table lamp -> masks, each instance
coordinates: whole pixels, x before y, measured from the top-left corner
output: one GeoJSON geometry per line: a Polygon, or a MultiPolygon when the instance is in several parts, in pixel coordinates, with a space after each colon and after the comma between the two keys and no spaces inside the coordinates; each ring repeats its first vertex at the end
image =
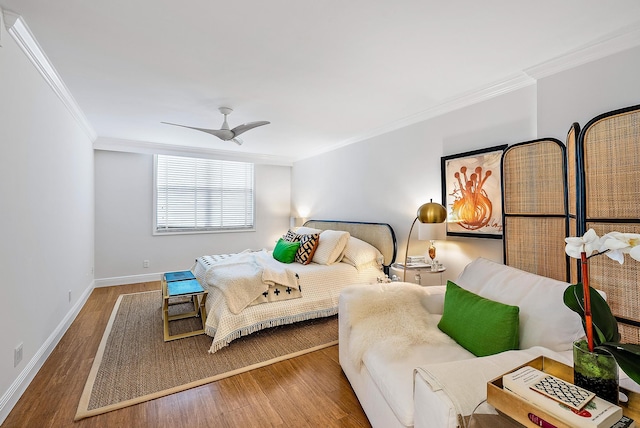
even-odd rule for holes
{"type": "MultiPolygon", "coordinates": [[[[411,234],[417,220],[424,224],[436,224],[443,223],[446,219],[446,209],[441,205],[433,202],[430,198],[430,202],[420,206],[417,212],[417,215],[412,224],[410,230],[407,241],[405,256],[403,276],[403,281],[406,281],[406,276],[408,253],[411,234]]],[[[435,256],[435,246],[434,248],[434,258],[435,256]]]]}

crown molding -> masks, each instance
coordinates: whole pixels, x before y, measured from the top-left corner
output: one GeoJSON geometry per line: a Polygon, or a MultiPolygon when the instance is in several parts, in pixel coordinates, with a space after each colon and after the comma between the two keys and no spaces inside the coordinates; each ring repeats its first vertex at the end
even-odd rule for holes
{"type": "Polygon", "coordinates": [[[293,166],[293,158],[270,155],[219,150],[206,148],[158,143],[124,139],[105,137],[98,137],[94,142],[93,146],[94,150],[98,150],[148,154],[159,154],[183,156],[194,156],[224,160],[248,162],[259,164],[285,166],[293,166]]]}
{"type": "Polygon", "coordinates": [[[608,56],[636,47],[640,45],[640,23],[628,26],[595,40],[588,44],[568,52],[561,56],[542,63],[524,70],[526,74],[537,80],[608,56]]]}
{"type": "Polygon", "coordinates": [[[3,9],[0,6],[0,47],[1,49],[3,45],[2,40],[3,36],[3,32],[6,27],[5,26],[3,9]]]}
{"type": "Polygon", "coordinates": [[[2,13],[4,17],[5,24],[8,32],[42,76],[92,142],[96,140],[97,134],[57,72],[38,43],[25,22],[20,15],[4,10],[2,13]]]}
{"type": "Polygon", "coordinates": [[[355,143],[368,139],[423,121],[430,119],[455,110],[485,101],[494,97],[532,85],[536,84],[539,79],[633,48],[640,45],[640,22],[623,28],[597,39],[586,45],[568,52],[561,56],[526,69],[515,75],[478,89],[464,93],[444,101],[426,110],[375,129],[368,132],[306,155],[295,160],[301,160],[322,154],[355,143]]]}
{"type": "Polygon", "coordinates": [[[524,73],[518,73],[502,80],[486,85],[478,89],[466,92],[454,97],[449,98],[430,108],[375,129],[368,132],[327,147],[321,150],[311,153],[295,160],[301,160],[322,154],[331,151],[393,131],[417,123],[440,116],[447,113],[488,100],[507,93],[533,85],[536,83],[535,79],[524,73]]]}

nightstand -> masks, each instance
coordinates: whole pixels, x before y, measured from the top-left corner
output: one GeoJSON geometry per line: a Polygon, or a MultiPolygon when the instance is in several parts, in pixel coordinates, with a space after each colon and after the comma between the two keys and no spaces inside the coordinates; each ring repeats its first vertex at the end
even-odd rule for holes
{"type": "MultiPolygon", "coordinates": [[[[431,264],[411,264],[407,267],[406,274],[406,278],[405,282],[410,282],[425,286],[445,285],[443,273],[447,269],[444,266],[437,271],[431,271],[431,264]]],[[[404,267],[404,263],[393,263],[390,268],[389,276],[393,279],[395,274],[401,282],[403,279],[404,267]]]]}

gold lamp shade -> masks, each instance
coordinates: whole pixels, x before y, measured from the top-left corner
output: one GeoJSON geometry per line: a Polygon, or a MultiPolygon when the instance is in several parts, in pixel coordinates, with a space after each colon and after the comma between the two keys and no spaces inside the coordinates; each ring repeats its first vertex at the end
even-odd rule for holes
{"type": "Polygon", "coordinates": [[[418,220],[422,223],[443,223],[446,219],[446,209],[441,205],[437,203],[433,203],[431,199],[430,202],[420,206],[417,212],[417,216],[418,220]]]}

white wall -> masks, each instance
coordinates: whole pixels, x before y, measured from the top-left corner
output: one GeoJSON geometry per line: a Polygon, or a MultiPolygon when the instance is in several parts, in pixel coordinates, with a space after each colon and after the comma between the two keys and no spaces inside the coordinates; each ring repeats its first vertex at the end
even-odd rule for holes
{"type": "Polygon", "coordinates": [[[197,256],[234,252],[250,248],[273,248],[279,236],[286,232],[289,225],[291,167],[262,165],[257,164],[255,168],[256,204],[256,226],[253,232],[190,234],[157,236],[152,234],[153,216],[153,155],[95,150],[96,228],[96,285],[105,285],[135,281],[134,275],[158,275],[165,271],[189,269],[197,256]],[[149,268],[143,268],[143,260],[150,260],[149,268]]]}
{"type": "Polygon", "coordinates": [[[578,122],[582,129],[589,120],[600,114],[622,108],[640,104],[640,46],[578,67],[561,72],[539,80],[538,85],[538,131],[541,136],[552,135],[564,142],[571,123],[578,122]]]}
{"type": "MultiPolygon", "coordinates": [[[[399,244],[399,259],[403,258],[408,232],[418,206],[430,198],[441,202],[440,157],[505,143],[512,144],[542,137],[552,137],[564,141],[571,124],[577,121],[583,126],[596,115],[619,108],[640,104],[640,48],[634,48],[541,79],[533,86],[468,107],[325,154],[294,163],[292,184],[292,210],[298,210],[310,217],[388,222],[395,228],[399,244]]],[[[470,238],[450,238],[445,242],[437,242],[438,257],[448,268],[445,278],[454,279],[467,262],[478,256],[502,262],[502,240],[470,238]]],[[[414,230],[409,253],[418,254],[426,250],[426,245],[418,240],[414,230]]]]}
{"type": "Polygon", "coordinates": [[[1,280],[0,317],[1,332],[0,347],[0,422],[4,419],[15,402],[74,317],[76,312],[92,288],[94,247],[93,152],[90,139],[3,27],[0,54],[0,142],[2,149],[0,160],[0,193],[2,200],[0,219],[3,229],[0,245],[1,280]],[[14,348],[23,343],[23,360],[14,368],[14,348]]]}
{"type": "MultiPolygon", "coordinates": [[[[403,259],[409,230],[418,207],[431,199],[441,203],[441,157],[447,155],[503,144],[531,140],[536,134],[536,90],[534,85],[508,94],[327,153],[294,163],[292,187],[292,210],[304,216],[319,219],[335,219],[384,222],[391,224],[397,234],[399,259],[403,259]]],[[[479,256],[502,262],[502,240],[475,238],[450,238],[445,242],[437,242],[438,259],[446,265],[445,279],[454,279],[468,262],[479,256]]],[[[410,245],[409,254],[422,254],[427,250],[427,243],[418,240],[415,228],[410,245]]]]}

